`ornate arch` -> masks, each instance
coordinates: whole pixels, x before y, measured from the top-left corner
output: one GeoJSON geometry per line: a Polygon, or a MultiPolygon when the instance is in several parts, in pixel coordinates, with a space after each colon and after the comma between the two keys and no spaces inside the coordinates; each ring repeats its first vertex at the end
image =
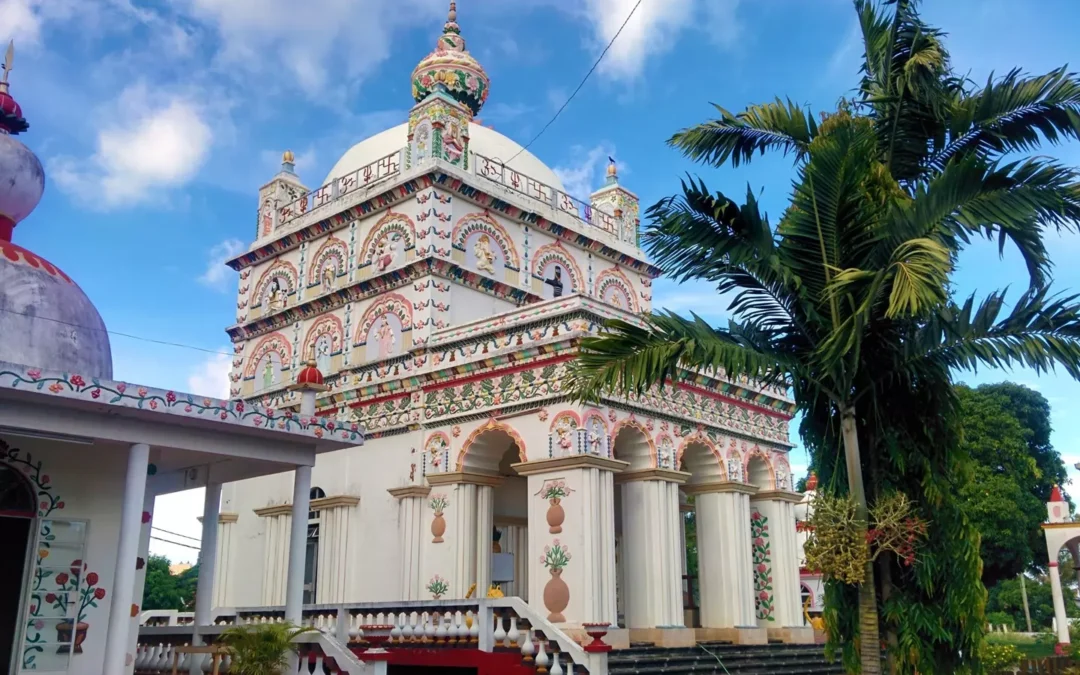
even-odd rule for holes
{"type": "Polygon", "coordinates": [[[343,241],[331,235],[320,246],[312,260],[312,264],[309,269],[307,282],[308,286],[313,286],[321,280],[322,271],[329,260],[333,262],[335,275],[341,275],[345,273],[348,259],[348,247],[343,241]]]}
{"type": "Polygon", "coordinates": [[[623,272],[617,267],[612,267],[600,273],[594,283],[594,294],[596,298],[605,301],[605,294],[610,289],[615,288],[625,296],[626,306],[621,309],[635,313],[639,311],[639,306],[635,294],[633,285],[623,272]]]}
{"type": "Polygon", "coordinates": [[[787,455],[783,453],[774,452],[775,458],[772,463],[774,487],[779,490],[783,490],[794,491],[794,478],[787,455]],[[782,485],[778,473],[781,469],[786,477],[785,481],[787,485],[782,485]]]}
{"type": "Polygon", "coordinates": [[[622,428],[631,427],[641,432],[647,440],[652,467],[656,469],[658,465],[657,460],[658,458],[656,444],[652,436],[644,425],[632,417],[617,422],[613,428],[609,438],[609,448],[613,457],[615,452],[614,446],[616,440],[622,428]]]}
{"type": "Polygon", "coordinates": [[[724,480],[728,480],[728,475],[721,450],[704,434],[700,430],[696,430],[695,432],[684,437],[676,453],[676,460],[675,464],[676,468],[681,467],[684,454],[688,446],[692,444],[700,444],[707,448],[716,460],[724,477],[724,480]]]}
{"type": "Polygon", "coordinates": [[[552,420],[551,424],[549,426],[549,431],[554,431],[559,420],[567,417],[571,418],[576,428],[581,428],[582,424],[581,418],[574,410],[564,410],[557,413],[552,420]]]}
{"type": "Polygon", "coordinates": [[[322,316],[312,324],[307,333],[303,344],[305,354],[309,354],[316,342],[321,336],[329,334],[331,338],[332,353],[336,354],[342,351],[344,347],[344,329],[341,321],[334,314],[327,314],[322,316]]]}
{"type": "Polygon", "coordinates": [[[749,468],[752,460],[758,458],[763,461],[769,472],[770,489],[776,489],[775,470],[773,464],[767,454],[758,445],[754,445],[749,452],[747,452],[743,462],[744,481],[749,482],[750,474],[749,468]]]}
{"type": "Polygon", "coordinates": [[[361,319],[354,337],[354,345],[366,345],[367,337],[374,322],[380,317],[388,313],[394,314],[400,319],[403,333],[412,329],[412,307],[410,302],[400,294],[391,293],[382,296],[367,309],[361,319]]]}
{"type": "Polygon", "coordinates": [[[272,333],[263,337],[256,345],[249,356],[244,371],[244,377],[248,379],[254,378],[257,365],[268,352],[277,352],[281,358],[282,367],[283,371],[287,364],[291,363],[292,348],[287,338],[279,333],[272,333]]]}
{"type": "Polygon", "coordinates": [[[448,471],[449,469],[442,465],[444,461],[448,462],[449,452],[451,449],[451,441],[449,436],[445,432],[437,431],[428,436],[424,444],[424,455],[430,465],[443,471],[448,471]]]}
{"type": "Polygon", "coordinates": [[[464,252],[467,238],[474,232],[484,232],[490,236],[502,250],[505,261],[505,267],[515,270],[520,270],[520,258],[512,238],[507,232],[496,220],[485,212],[464,215],[453,228],[451,241],[454,248],[464,252]]]}
{"type": "Polygon", "coordinates": [[[580,292],[584,290],[583,276],[580,268],[569,251],[559,242],[555,242],[536,249],[531,272],[534,277],[543,280],[544,268],[551,262],[558,262],[566,268],[570,278],[570,289],[569,293],[580,292]]]}
{"type": "Polygon", "coordinates": [[[608,442],[609,435],[608,430],[608,424],[603,415],[598,409],[589,409],[584,415],[582,421],[582,425],[586,432],[586,441],[588,445],[588,452],[595,455],[602,456],[610,456],[610,446],[608,442]],[[594,433],[594,428],[597,428],[593,421],[598,421],[599,427],[599,433],[594,433]]]}
{"type": "Polygon", "coordinates": [[[401,240],[401,252],[413,249],[416,244],[416,227],[414,221],[408,216],[402,213],[388,212],[371,229],[361,245],[360,267],[375,263],[376,252],[381,241],[392,234],[397,234],[401,240]]]}
{"type": "Polygon", "coordinates": [[[458,454],[455,466],[455,471],[461,471],[466,457],[472,445],[477,438],[484,433],[495,430],[502,431],[511,437],[517,446],[519,459],[522,463],[528,461],[525,443],[519,433],[511,426],[495,419],[489,419],[486,423],[474,430],[465,440],[458,454]]]}
{"type": "Polygon", "coordinates": [[[281,279],[286,287],[286,294],[293,294],[297,288],[299,276],[295,267],[289,262],[282,260],[278,260],[263,273],[254,287],[253,296],[254,301],[252,306],[261,306],[270,284],[274,279],[281,279]]]}

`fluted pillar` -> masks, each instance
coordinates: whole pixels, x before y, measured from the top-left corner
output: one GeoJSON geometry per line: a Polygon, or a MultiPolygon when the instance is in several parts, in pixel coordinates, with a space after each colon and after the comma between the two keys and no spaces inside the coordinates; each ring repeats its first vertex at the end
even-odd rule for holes
{"type": "Polygon", "coordinates": [[[239,516],[235,513],[220,513],[218,520],[218,537],[217,560],[216,568],[217,572],[214,585],[214,608],[226,608],[234,606],[233,595],[232,591],[234,582],[234,537],[236,525],[239,516]]]}
{"type": "Polygon", "coordinates": [[[616,478],[622,489],[622,542],[625,565],[624,587],[625,619],[632,641],[648,641],[671,647],[695,644],[693,631],[684,627],[682,588],[682,543],[679,504],[679,486],[689,478],[689,474],[665,469],[649,469],[621,474],[616,478]]]}
{"type": "MultiPolygon", "coordinates": [[[[450,585],[443,599],[462,598],[475,586],[473,597],[485,597],[488,587],[481,588],[481,581],[490,584],[492,547],[491,540],[493,509],[492,489],[502,481],[498,476],[471,472],[453,472],[438,474],[429,474],[427,478],[432,490],[425,514],[426,520],[440,517],[445,523],[445,534],[424,539],[424,589],[428,588],[436,575],[450,585]],[[447,506],[437,515],[433,506],[437,498],[445,500],[447,506]]],[[[429,592],[423,597],[432,597],[429,592]]]]}
{"type": "Polygon", "coordinates": [[[750,496],[758,490],[746,484],[730,482],[717,482],[688,485],[684,488],[687,493],[696,495],[695,502],[698,545],[701,628],[699,635],[709,639],[725,639],[747,644],[766,643],[767,632],[757,627],[752,569],[750,496]]]}
{"type": "Polygon", "coordinates": [[[431,491],[431,487],[415,485],[387,490],[390,494],[398,500],[398,526],[401,537],[399,541],[399,574],[400,596],[402,600],[419,600],[425,597],[422,593],[422,562],[423,538],[425,530],[423,520],[425,503],[431,491]]]}

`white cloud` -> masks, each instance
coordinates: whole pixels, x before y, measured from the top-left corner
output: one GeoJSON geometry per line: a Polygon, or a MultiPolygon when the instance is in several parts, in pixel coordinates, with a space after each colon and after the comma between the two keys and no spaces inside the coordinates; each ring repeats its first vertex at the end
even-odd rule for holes
{"type": "Polygon", "coordinates": [[[122,92],[114,107],[123,120],[104,128],[98,134],[96,151],[91,157],[80,160],[69,157],[56,157],[50,163],[50,176],[60,187],[87,203],[103,208],[110,208],[140,203],[160,196],[156,191],[179,187],[193,178],[206,159],[212,142],[212,131],[201,116],[201,111],[178,94],[164,98],[149,91],[144,84],[136,84],[122,92]]]}
{"type": "Polygon", "coordinates": [[[222,289],[226,287],[228,281],[233,278],[232,271],[225,263],[248,248],[239,239],[230,238],[217,244],[210,249],[208,256],[208,264],[206,270],[198,279],[200,283],[215,288],[222,289]]]}
{"type": "Polygon", "coordinates": [[[738,39],[742,27],[735,15],[741,0],[670,0],[656,1],[642,0],[631,18],[626,20],[639,0],[586,0],[585,13],[593,27],[595,48],[600,51],[610,42],[625,21],[626,24],[597,69],[600,74],[614,80],[632,80],[641,74],[648,58],[668,52],[682,32],[699,25],[714,41],[723,46],[730,46],[738,39]]]}
{"type": "MultiPolygon", "coordinates": [[[[608,163],[608,156],[614,156],[614,149],[608,145],[602,144],[591,148],[586,148],[582,146],[574,146],[571,150],[575,158],[572,163],[553,167],[553,170],[562,182],[567,193],[574,197],[587,201],[592,192],[600,187],[603,173],[608,163]]],[[[629,171],[621,164],[619,168],[621,174],[625,175],[629,171]]]]}
{"type": "Polygon", "coordinates": [[[224,353],[212,354],[189,375],[187,382],[189,393],[225,399],[229,399],[229,376],[231,368],[231,358],[224,353]]]}

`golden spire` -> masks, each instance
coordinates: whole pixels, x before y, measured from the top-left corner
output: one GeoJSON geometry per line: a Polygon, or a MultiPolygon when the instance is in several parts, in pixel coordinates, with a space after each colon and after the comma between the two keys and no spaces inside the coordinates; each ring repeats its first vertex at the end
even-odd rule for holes
{"type": "Polygon", "coordinates": [[[290,150],[284,150],[282,157],[282,163],[294,163],[295,161],[294,153],[290,150]]]}

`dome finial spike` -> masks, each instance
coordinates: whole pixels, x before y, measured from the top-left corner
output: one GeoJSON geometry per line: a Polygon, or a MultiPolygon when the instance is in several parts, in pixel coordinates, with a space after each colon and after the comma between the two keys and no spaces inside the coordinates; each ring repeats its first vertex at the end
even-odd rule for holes
{"type": "Polygon", "coordinates": [[[449,6],[448,17],[448,22],[456,22],[457,15],[456,14],[456,0],[450,0],[449,6]]]}
{"type": "Polygon", "coordinates": [[[13,40],[10,40],[5,55],[3,66],[3,72],[2,79],[0,79],[0,91],[7,91],[9,83],[9,75],[12,69],[14,56],[14,47],[13,40]]]}

